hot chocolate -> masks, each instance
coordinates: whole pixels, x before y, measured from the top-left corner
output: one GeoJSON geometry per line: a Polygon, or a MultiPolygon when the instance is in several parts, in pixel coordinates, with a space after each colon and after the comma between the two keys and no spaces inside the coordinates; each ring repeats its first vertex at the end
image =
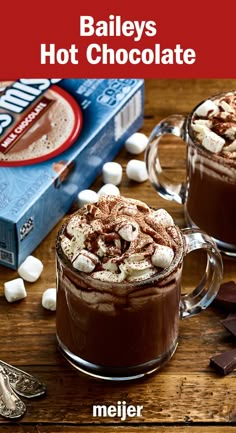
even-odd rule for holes
{"type": "Polygon", "coordinates": [[[189,121],[189,132],[190,136],[188,150],[188,188],[186,204],[186,214],[187,218],[191,224],[200,227],[214,237],[222,249],[230,250],[234,251],[236,246],[236,233],[234,228],[236,215],[236,204],[235,200],[236,192],[236,92],[229,92],[215,97],[206,101],[197,107],[189,121]]]}
{"type": "Polygon", "coordinates": [[[121,197],[102,195],[97,203],[86,205],[68,219],[59,232],[56,245],[57,259],[57,313],[56,322],[58,343],[65,357],[77,368],[93,376],[111,380],[128,380],[141,377],[160,368],[171,358],[177,346],[179,327],[179,318],[190,316],[199,312],[211,303],[218,291],[222,276],[222,261],[215,244],[209,236],[195,229],[180,230],[174,223],[172,217],[163,209],[153,210],[141,201],[121,197]],[[196,249],[204,249],[208,257],[205,275],[192,293],[181,295],[181,278],[184,255],[196,249]]]}
{"type": "Polygon", "coordinates": [[[141,201],[120,197],[102,196],[97,203],[84,206],[67,221],[60,232],[57,241],[58,296],[57,309],[57,336],[60,345],[71,361],[96,374],[96,366],[108,369],[113,377],[125,368],[131,370],[133,375],[155,369],[171,357],[177,345],[180,296],[180,283],[184,245],[184,240],[180,230],[174,223],[170,215],[163,209],[153,210],[141,201]]]}

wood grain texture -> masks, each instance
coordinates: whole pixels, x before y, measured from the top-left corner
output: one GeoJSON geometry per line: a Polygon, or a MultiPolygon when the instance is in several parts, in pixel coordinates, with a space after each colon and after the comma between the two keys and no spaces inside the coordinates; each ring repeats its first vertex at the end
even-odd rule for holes
{"type": "MultiPolygon", "coordinates": [[[[36,431],[39,433],[101,433],[105,432],[110,433],[136,433],[140,432],[140,427],[126,427],[122,426],[112,427],[105,427],[76,427],[66,426],[62,427],[58,426],[52,427],[43,427],[39,426],[36,431]]],[[[206,433],[206,427],[183,426],[179,427],[174,426],[170,428],[171,427],[160,426],[150,427],[142,426],[142,433],[202,433],[206,433]]],[[[227,433],[235,433],[235,427],[227,427],[227,430],[225,426],[216,426],[212,427],[208,427],[207,430],[208,433],[223,433],[227,431],[227,433]]],[[[28,433],[27,429],[22,431],[25,433],[28,433]]],[[[21,433],[21,430],[18,431],[21,433]]]]}
{"type": "Polygon", "coordinates": [[[143,433],[171,433],[194,433],[206,433],[206,431],[209,433],[235,433],[236,429],[235,427],[225,426],[218,426],[216,425],[207,427],[197,426],[183,425],[185,426],[142,426],[142,430],[140,431],[140,426],[90,426],[50,425],[51,426],[45,425],[44,426],[40,425],[35,426],[19,425],[13,424],[8,426],[0,426],[0,432],[3,433],[105,433],[138,433],[141,431],[143,433]]]}
{"type": "MultiPolygon", "coordinates": [[[[171,426],[173,433],[222,433],[227,425],[227,433],[235,432],[236,416],[236,371],[223,378],[214,373],[209,366],[209,358],[216,353],[233,348],[236,342],[223,327],[220,321],[227,314],[213,306],[199,315],[181,322],[179,344],[178,348],[171,362],[159,373],[134,383],[114,384],[97,381],[79,374],[68,365],[57,349],[55,334],[55,313],[47,311],[41,306],[42,292],[49,287],[55,287],[55,238],[61,221],[34,252],[35,256],[42,260],[45,266],[42,276],[36,283],[26,283],[28,298],[13,304],[8,304],[3,295],[3,282],[17,277],[17,272],[0,266],[0,325],[1,345],[0,358],[19,367],[36,376],[47,385],[48,392],[46,397],[27,401],[27,414],[15,424],[0,418],[0,432],[29,433],[68,433],[113,432],[134,433],[140,425],[143,433],[153,432],[168,433],[171,426]],[[124,400],[129,404],[144,405],[142,418],[129,418],[123,427],[118,418],[93,419],[92,414],[92,404],[115,404],[119,400],[124,400]]],[[[156,123],[170,114],[177,113],[186,114],[198,103],[209,95],[236,88],[236,80],[147,80],[145,84],[145,118],[142,131],[149,135],[156,123]]],[[[116,159],[123,167],[123,179],[120,189],[124,196],[142,199],[151,206],[164,207],[170,212],[181,227],[185,226],[182,206],[166,201],[158,196],[148,182],[137,184],[128,180],[125,173],[125,167],[131,156],[123,149],[116,159]]],[[[164,139],[161,148],[162,167],[185,178],[185,144],[180,140],[170,140],[164,139]]],[[[186,258],[183,279],[184,292],[195,287],[204,266],[204,258],[196,253],[186,258]]],[[[224,280],[236,279],[236,262],[228,259],[224,261],[224,280]]],[[[102,184],[101,175],[92,186],[96,191],[102,184]]],[[[77,208],[73,205],[70,212],[77,208]]]]}

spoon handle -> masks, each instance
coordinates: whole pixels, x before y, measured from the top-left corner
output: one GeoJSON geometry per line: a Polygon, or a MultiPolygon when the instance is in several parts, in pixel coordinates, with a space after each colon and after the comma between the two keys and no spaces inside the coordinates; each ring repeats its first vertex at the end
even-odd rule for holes
{"type": "Polygon", "coordinates": [[[9,379],[3,368],[0,365],[0,415],[6,418],[11,419],[15,419],[20,417],[24,414],[26,410],[26,406],[14,392],[10,385],[9,379]]]}

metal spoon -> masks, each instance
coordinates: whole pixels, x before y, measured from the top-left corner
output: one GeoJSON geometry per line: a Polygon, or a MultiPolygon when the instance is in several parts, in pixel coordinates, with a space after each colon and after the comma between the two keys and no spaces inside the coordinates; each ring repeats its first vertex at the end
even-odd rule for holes
{"type": "Polygon", "coordinates": [[[28,398],[32,398],[40,396],[46,394],[46,386],[33,376],[17,368],[12,366],[1,360],[0,361],[0,365],[1,371],[5,373],[8,377],[10,385],[18,395],[28,398]]]}
{"type": "Polygon", "coordinates": [[[6,418],[11,419],[15,419],[21,417],[26,411],[26,406],[14,392],[10,385],[9,379],[3,368],[0,365],[0,415],[6,418]]]}

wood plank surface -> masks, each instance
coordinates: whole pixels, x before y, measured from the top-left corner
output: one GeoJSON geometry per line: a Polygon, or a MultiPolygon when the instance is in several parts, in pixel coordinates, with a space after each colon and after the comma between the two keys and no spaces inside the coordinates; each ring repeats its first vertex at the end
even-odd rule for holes
{"type": "MultiPolygon", "coordinates": [[[[216,353],[236,347],[236,342],[223,327],[220,321],[227,314],[214,306],[197,316],[183,320],[180,324],[180,335],[178,348],[171,362],[157,374],[136,382],[119,384],[100,381],[83,376],[69,366],[58,351],[55,336],[55,313],[47,311],[41,306],[41,297],[44,290],[49,287],[55,287],[55,238],[61,221],[33,253],[37,257],[44,262],[44,272],[36,283],[26,283],[28,298],[16,303],[8,304],[3,295],[3,282],[17,277],[17,272],[0,266],[0,329],[1,343],[0,358],[36,376],[46,384],[48,391],[47,396],[26,402],[28,411],[23,418],[14,424],[0,417],[0,432],[26,433],[54,433],[65,432],[69,433],[112,432],[134,433],[141,426],[143,432],[154,432],[167,433],[171,427],[173,433],[221,433],[227,427],[227,433],[235,432],[236,418],[236,371],[225,377],[218,376],[209,366],[209,358],[216,353]],[[92,407],[96,404],[110,405],[124,399],[128,404],[143,405],[142,418],[129,418],[122,423],[119,418],[93,418],[92,407]]],[[[236,88],[236,80],[147,80],[145,84],[145,118],[142,131],[149,135],[156,123],[170,114],[177,113],[186,114],[198,103],[209,95],[236,88]]],[[[181,227],[185,226],[183,207],[174,203],[166,201],[158,196],[148,181],[140,185],[128,180],[125,173],[126,164],[132,157],[123,149],[115,159],[123,165],[123,179],[120,189],[124,196],[138,198],[155,207],[164,207],[170,212],[181,227]]],[[[163,167],[169,170],[177,171],[181,177],[185,177],[185,144],[180,140],[169,140],[164,139],[161,147],[163,167]]],[[[204,266],[204,259],[196,253],[186,259],[183,277],[183,286],[185,291],[192,289],[199,279],[204,266]]],[[[224,281],[236,278],[236,261],[224,258],[224,281]]],[[[97,190],[102,186],[102,180],[100,175],[92,187],[97,190]]],[[[76,209],[75,203],[69,212],[76,209]]]]}
{"type": "Polygon", "coordinates": [[[209,433],[235,433],[236,427],[230,426],[220,426],[216,425],[207,427],[207,430],[205,426],[192,426],[188,425],[184,426],[142,426],[142,430],[139,426],[97,426],[93,427],[89,426],[76,426],[62,425],[64,426],[54,425],[50,426],[44,425],[31,426],[25,425],[10,425],[8,426],[1,426],[1,433],[104,433],[102,432],[111,433],[141,433],[139,432],[145,433],[206,433],[206,431],[209,433]]]}

